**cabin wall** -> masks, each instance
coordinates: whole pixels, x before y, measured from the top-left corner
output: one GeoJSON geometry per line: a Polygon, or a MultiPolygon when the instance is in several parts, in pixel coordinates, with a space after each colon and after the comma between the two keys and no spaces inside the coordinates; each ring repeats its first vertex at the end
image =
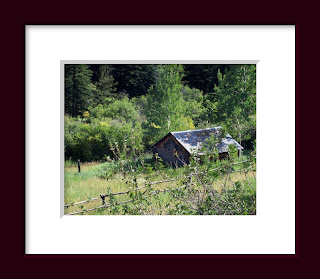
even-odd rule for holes
{"type": "Polygon", "coordinates": [[[189,162],[189,154],[186,152],[181,151],[169,150],[165,148],[161,147],[154,147],[153,150],[153,154],[158,153],[158,155],[163,161],[164,162],[168,162],[171,164],[175,165],[182,166],[184,162],[188,164],[189,162]],[[177,153],[177,154],[179,158],[174,154],[177,153]]]}
{"type": "Polygon", "coordinates": [[[157,145],[153,147],[153,153],[158,153],[158,156],[164,161],[162,162],[167,162],[173,165],[183,166],[183,162],[188,163],[189,163],[189,153],[176,141],[172,135],[169,135],[159,142],[158,143],[157,145]],[[177,154],[179,158],[178,159],[176,155],[175,156],[176,152],[177,154]]]}

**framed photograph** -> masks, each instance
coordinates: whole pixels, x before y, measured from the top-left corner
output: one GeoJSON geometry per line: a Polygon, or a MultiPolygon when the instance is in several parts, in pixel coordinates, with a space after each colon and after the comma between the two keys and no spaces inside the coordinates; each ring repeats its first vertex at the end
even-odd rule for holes
{"type": "Polygon", "coordinates": [[[162,64],[149,61],[119,61],[103,62],[92,64],[85,61],[61,61],[61,82],[64,86],[61,97],[64,101],[64,151],[64,187],[61,191],[64,195],[64,215],[73,215],[256,215],[256,64],[213,64],[208,61],[175,61],[176,64],[162,64]]]}
{"type": "MultiPolygon", "coordinates": [[[[200,255],[276,254],[294,255],[296,251],[295,217],[295,25],[254,26],[212,25],[201,26],[177,25],[151,26],[104,25],[94,26],[55,26],[27,25],[25,30],[26,44],[26,124],[26,254],[81,254],[200,255]],[[180,170],[189,168],[191,149],[197,145],[208,129],[216,128],[208,119],[208,111],[196,111],[196,97],[204,98],[205,85],[201,88],[186,86],[196,82],[191,78],[192,68],[184,65],[220,65],[213,74],[219,79],[212,91],[216,97],[206,99],[212,106],[202,103],[198,110],[217,107],[216,116],[238,97],[235,87],[231,98],[222,100],[224,93],[218,94],[229,86],[223,81],[236,79],[239,72],[249,70],[254,74],[256,101],[248,105],[249,96],[238,108],[250,112],[244,125],[249,125],[249,119],[256,119],[256,171],[252,175],[257,181],[254,190],[254,207],[225,206],[221,202],[213,211],[203,193],[196,195],[208,203],[199,204],[193,196],[184,197],[183,212],[173,200],[161,200],[157,209],[153,201],[134,202],[135,207],[116,206],[129,200],[109,198],[116,193],[129,191],[137,193],[134,187],[94,191],[100,182],[107,189],[107,182],[117,177],[126,183],[129,175],[121,170],[123,165],[135,174],[142,164],[144,169],[129,181],[151,179],[149,183],[175,179],[167,173],[180,170]],[[126,74],[119,87],[119,72],[130,72],[124,65],[151,65],[157,78],[144,89],[139,87],[139,97],[146,95],[145,100],[136,96],[122,85],[131,75],[126,74]],[[161,112],[175,101],[176,95],[158,102],[163,82],[160,75],[166,81],[170,75],[176,75],[179,94],[183,94],[177,103],[182,112],[163,121],[161,112]],[[157,158],[184,166],[165,170],[166,176],[161,176],[158,169],[165,166],[157,158]],[[92,132],[93,127],[105,130],[109,141],[99,149],[102,134],[92,132]],[[138,138],[143,146],[149,146],[152,154],[131,153],[132,149],[139,150],[138,138]],[[128,152],[123,152],[132,134],[135,141],[128,152]],[[94,205],[91,213],[86,204],[95,198],[99,204],[94,205]],[[116,127],[124,127],[128,132],[117,137],[116,127]],[[278,136],[291,139],[279,148],[278,136]],[[75,94],[82,85],[81,101],[75,94]],[[103,95],[103,86],[109,86],[108,95],[103,95]],[[199,133],[195,144],[190,144],[195,133],[199,133]],[[182,82],[181,70],[188,77],[182,82]],[[139,124],[145,133],[137,133],[139,124]],[[145,105],[146,111],[135,111],[145,105]],[[145,155],[151,156],[147,166],[145,155]],[[116,65],[124,66],[117,73],[116,65]],[[134,160],[128,163],[129,152],[134,160]],[[172,159],[166,156],[169,149],[172,159]],[[151,109],[161,111],[156,115],[151,109]],[[125,144],[118,139],[128,139],[125,144]],[[76,74],[79,78],[75,84],[76,74]]],[[[231,133],[228,129],[219,144],[232,141],[238,149],[236,156],[241,156],[243,138],[236,135],[238,125],[231,133]]],[[[234,180],[231,185],[242,188],[252,186],[253,181],[245,177],[247,169],[251,165],[243,168],[228,168],[233,172],[244,171],[244,177],[237,185],[234,180]]],[[[219,126],[225,122],[231,124],[239,115],[234,108],[231,117],[219,120],[219,126]]],[[[229,156],[230,151],[217,148],[217,154],[229,156]]],[[[168,188],[147,188],[149,197],[154,192],[168,188]]],[[[130,84],[146,85],[133,79],[130,84]]],[[[170,189],[186,184],[170,184],[170,189]]],[[[225,161],[218,157],[218,163],[223,165],[225,161]]],[[[240,162],[242,157],[237,157],[233,163],[240,162]]],[[[210,81],[200,77],[207,86],[210,81]]],[[[147,69],[136,73],[141,76],[147,69]]],[[[247,86],[243,93],[250,94],[247,86]]],[[[247,198],[252,201],[253,191],[247,198]]]]}

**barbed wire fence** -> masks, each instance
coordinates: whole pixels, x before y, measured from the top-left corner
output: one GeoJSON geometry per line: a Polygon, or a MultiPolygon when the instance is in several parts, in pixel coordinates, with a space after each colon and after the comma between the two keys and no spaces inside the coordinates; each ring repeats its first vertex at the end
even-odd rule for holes
{"type": "MultiPolygon", "coordinates": [[[[102,204],[103,205],[99,206],[70,213],[64,215],[69,216],[73,215],[84,214],[88,212],[104,208],[108,208],[112,206],[124,205],[125,204],[130,203],[134,201],[134,199],[130,199],[126,201],[107,204],[105,199],[108,197],[120,195],[130,194],[130,193],[139,191],[145,189],[142,195],[145,198],[158,194],[185,188],[192,185],[192,177],[196,175],[209,173],[210,172],[216,171],[220,169],[219,167],[205,171],[199,172],[194,172],[184,176],[175,178],[158,181],[149,182],[144,185],[131,190],[113,193],[104,194],[100,194],[100,196],[86,200],[78,202],[66,204],[63,206],[66,208],[89,203],[94,201],[101,200],[102,204]],[[186,179],[190,182],[178,187],[161,189],[155,190],[153,187],[154,185],[182,180],[186,180],[186,179]],[[149,195],[144,195],[148,192],[149,190],[149,195]]],[[[252,169],[252,166],[238,170],[229,170],[228,175],[232,173],[239,172],[245,172],[245,177],[250,187],[252,188],[248,180],[246,173],[249,169],[252,169]]],[[[246,160],[239,162],[231,163],[230,166],[232,166],[248,162],[251,160],[246,160]]]]}

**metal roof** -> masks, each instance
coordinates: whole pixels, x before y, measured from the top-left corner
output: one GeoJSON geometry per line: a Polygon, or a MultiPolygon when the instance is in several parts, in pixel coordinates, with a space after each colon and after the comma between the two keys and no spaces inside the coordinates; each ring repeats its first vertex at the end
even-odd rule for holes
{"type": "MultiPolygon", "coordinates": [[[[170,132],[175,138],[190,154],[198,150],[202,147],[204,142],[212,135],[218,135],[220,127],[214,127],[210,128],[194,130],[181,131],[175,132],[170,132]]],[[[221,143],[218,144],[218,149],[219,153],[228,152],[228,145],[234,144],[238,150],[244,148],[228,134],[226,134],[225,138],[221,138],[221,143]]]]}

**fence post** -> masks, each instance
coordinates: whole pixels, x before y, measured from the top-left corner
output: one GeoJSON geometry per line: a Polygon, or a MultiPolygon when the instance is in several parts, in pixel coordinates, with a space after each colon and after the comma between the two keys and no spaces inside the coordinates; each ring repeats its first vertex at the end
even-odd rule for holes
{"type": "Polygon", "coordinates": [[[78,159],[78,172],[80,173],[81,172],[80,165],[80,159],[78,159]]]}
{"type": "Polygon", "coordinates": [[[101,194],[100,196],[102,200],[102,205],[105,205],[106,204],[105,199],[105,195],[103,195],[101,194]]]}

